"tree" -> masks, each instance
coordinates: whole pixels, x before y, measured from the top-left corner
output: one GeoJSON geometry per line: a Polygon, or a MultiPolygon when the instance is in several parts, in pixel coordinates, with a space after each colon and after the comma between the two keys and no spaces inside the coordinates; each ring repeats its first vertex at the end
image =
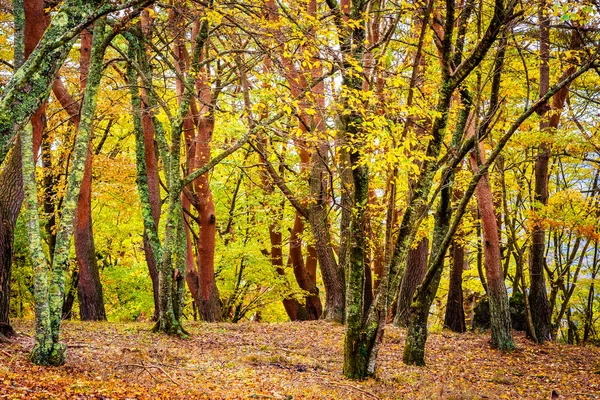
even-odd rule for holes
{"type": "MultiPolygon", "coordinates": [[[[10,336],[13,332],[9,321],[10,298],[11,294],[10,287],[13,253],[14,231],[16,223],[23,200],[21,150],[20,141],[6,161],[0,173],[0,185],[5,189],[0,194],[0,323],[2,327],[1,333],[10,336]]],[[[14,67],[18,69],[31,54],[44,32],[46,18],[41,0],[29,2],[25,8],[23,1],[15,1],[13,5],[15,18],[15,48],[14,67]]],[[[45,125],[45,106],[43,105],[31,116],[33,153],[37,155],[40,146],[45,125]]]]}
{"type": "Polygon", "coordinates": [[[81,111],[81,120],[77,130],[73,165],[69,179],[59,225],[57,229],[57,240],[50,270],[43,249],[39,226],[37,187],[35,179],[35,166],[31,130],[27,127],[21,138],[24,188],[26,199],[28,225],[29,247],[35,273],[34,294],[36,306],[36,330],[35,345],[29,358],[36,364],[47,365],[62,365],[65,359],[66,347],[59,342],[60,325],[62,317],[62,306],[64,295],[65,271],[69,258],[70,241],[73,230],[76,207],[85,167],[98,90],[102,74],[102,61],[105,49],[117,32],[113,30],[106,34],[105,21],[100,20],[95,24],[89,75],[81,111]]]}

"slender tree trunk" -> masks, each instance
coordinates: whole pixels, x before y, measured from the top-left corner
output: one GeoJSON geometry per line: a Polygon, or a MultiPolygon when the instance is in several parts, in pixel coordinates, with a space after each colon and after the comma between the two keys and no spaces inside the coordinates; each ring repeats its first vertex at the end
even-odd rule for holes
{"type": "Polygon", "coordinates": [[[114,35],[105,36],[105,21],[99,20],[96,24],[92,51],[90,72],[82,106],[81,119],[78,129],[74,147],[72,168],[69,177],[59,225],[57,231],[57,240],[52,265],[52,270],[50,271],[43,253],[38,222],[38,209],[37,190],[35,180],[35,167],[30,139],[29,130],[25,130],[22,141],[24,186],[27,194],[27,207],[29,243],[33,265],[36,265],[34,293],[36,308],[36,333],[35,344],[30,357],[35,364],[50,365],[60,365],[64,363],[66,347],[59,343],[59,339],[65,284],[65,271],[69,261],[69,253],[80,186],[82,182],[96,104],[98,90],[102,71],[104,50],[114,35]]]}
{"type": "MultiPolygon", "coordinates": [[[[548,299],[544,272],[546,264],[546,245],[545,240],[546,232],[543,224],[535,223],[533,227],[531,237],[530,264],[529,272],[531,285],[529,299],[535,331],[535,338],[539,344],[552,338],[552,327],[551,320],[552,308],[548,299]]],[[[539,0],[538,18],[540,27],[540,97],[544,96],[549,90],[550,72],[549,66],[550,56],[550,20],[548,14],[548,5],[546,0],[539,0]]],[[[542,142],[539,147],[534,167],[535,183],[534,190],[535,208],[547,205],[549,196],[548,186],[549,172],[549,162],[551,149],[548,143],[542,142]]],[[[540,123],[540,131],[549,131],[558,127],[560,119],[560,112],[564,106],[570,85],[566,85],[552,97],[551,107],[546,106],[540,113],[544,114],[551,109],[552,113],[543,117],[540,123]]],[[[577,50],[581,45],[581,38],[577,32],[573,32],[570,45],[570,50],[577,50]]],[[[571,64],[563,73],[561,80],[575,72],[577,60],[571,59],[571,64]]]]}
{"type": "Polygon", "coordinates": [[[72,310],[76,295],[79,278],[78,270],[73,270],[71,274],[70,285],[68,289],[65,294],[65,300],[63,304],[62,313],[62,320],[72,320],[73,316],[72,310]]]}
{"type": "MultiPolygon", "coordinates": [[[[158,167],[158,158],[155,143],[155,138],[157,131],[163,131],[159,121],[155,119],[154,114],[155,102],[151,93],[144,86],[141,91],[141,105],[142,109],[141,122],[141,128],[143,133],[146,179],[149,206],[155,229],[158,229],[161,212],[160,181],[158,167]]],[[[145,228],[143,238],[145,258],[152,283],[154,303],[154,312],[152,320],[156,321],[159,315],[158,294],[158,272],[157,261],[160,257],[155,256],[149,235],[145,228]]],[[[138,58],[139,64],[143,71],[149,84],[152,85],[152,72],[150,64],[148,61],[149,56],[146,46],[142,46],[139,50],[138,58]]],[[[141,16],[141,33],[145,39],[151,40],[152,26],[152,21],[148,14],[148,10],[144,10],[141,16]]],[[[168,160],[163,160],[166,164],[168,160]]]]}
{"type": "Polygon", "coordinates": [[[327,205],[328,201],[327,182],[328,177],[326,167],[328,160],[326,144],[321,141],[311,158],[311,166],[309,182],[311,201],[309,208],[309,220],[313,236],[315,240],[315,248],[326,290],[326,300],[323,318],[343,323],[345,304],[345,282],[343,271],[337,264],[331,243],[332,241],[329,228],[328,211],[327,205]]]}
{"type": "MultiPolygon", "coordinates": [[[[13,333],[10,323],[9,315],[10,305],[10,284],[13,256],[14,231],[16,223],[23,200],[23,185],[21,156],[21,142],[17,140],[17,144],[0,172],[0,234],[0,325],[4,326],[4,332],[8,335],[13,333]]],[[[43,2],[40,0],[28,1],[24,4],[22,0],[13,1],[15,21],[15,69],[19,68],[34,49],[43,34],[46,24],[46,19],[43,2]]],[[[31,119],[33,134],[32,142],[34,155],[38,154],[46,123],[45,108],[45,102],[33,115],[31,119]]]]}
{"type": "MultiPolygon", "coordinates": [[[[76,212],[74,235],[74,242],[79,270],[78,293],[81,320],[106,320],[102,291],[95,249],[92,226],[91,204],[92,188],[92,134],[90,137],[84,171],[76,212]]],[[[87,83],[92,43],[92,34],[84,30],[81,35],[80,66],[80,74],[81,90],[84,91],[87,83]]]]}
{"type": "Polygon", "coordinates": [[[584,326],[583,343],[585,343],[589,340],[593,325],[595,289],[594,283],[593,281],[596,277],[598,270],[599,253],[598,250],[598,242],[596,242],[594,247],[594,251],[592,269],[592,282],[589,289],[587,299],[585,313],[584,326]]]}
{"type": "MultiPolygon", "coordinates": [[[[486,173],[481,178],[476,189],[476,193],[483,233],[485,266],[490,307],[492,338],[492,346],[504,351],[513,350],[515,346],[512,337],[512,329],[508,295],[504,281],[504,277],[501,263],[500,242],[493,201],[493,196],[488,174],[486,173]]],[[[477,154],[472,153],[470,159],[472,169],[475,174],[479,171],[479,163],[484,163],[483,146],[479,144],[479,161],[477,154]]]]}
{"type": "MultiPolygon", "coordinates": [[[[551,338],[551,314],[549,300],[548,302],[544,271],[546,262],[545,255],[545,230],[543,226],[535,224],[532,231],[530,262],[530,280],[531,284],[529,299],[535,331],[535,337],[539,344],[551,338]]],[[[546,0],[540,0],[538,15],[540,27],[540,98],[549,90],[549,60],[550,56],[549,43],[549,20],[546,0]]],[[[548,171],[550,150],[547,144],[543,143],[539,147],[534,169],[535,173],[535,201],[543,205],[547,205],[548,195],[548,171]]],[[[547,119],[540,121],[540,130],[547,130],[549,125],[547,119]]]]}
{"type": "MultiPolygon", "coordinates": [[[[276,272],[285,280],[286,289],[289,286],[283,266],[283,235],[279,228],[278,224],[271,224],[269,227],[269,233],[271,248],[270,254],[272,265],[276,268],[276,272]]],[[[302,320],[308,319],[308,312],[304,306],[296,299],[292,297],[285,297],[283,300],[283,304],[287,314],[291,321],[302,320]]],[[[290,240],[290,248],[291,246],[292,238],[290,240]]]]}

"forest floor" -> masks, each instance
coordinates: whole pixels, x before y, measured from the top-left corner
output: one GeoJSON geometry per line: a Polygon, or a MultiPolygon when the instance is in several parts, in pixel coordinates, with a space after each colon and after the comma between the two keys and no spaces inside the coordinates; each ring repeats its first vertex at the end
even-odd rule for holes
{"type": "Polygon", "coordinates": [[[392,327],[386,330],[385,342],[378,359],[377,378],[359,383],[342,378],[342,352],[344,328],[337,324],[323,322],[214,324],[188,323],[189,339],[182,339],[151,333],[149,323],[95,323],[67,322],[63,324],[62,339],[69,347],[65,366],[52,368],[33,366],[27,358],[33,344],[33,322],[16,320],[14,326],[19,335],[7,344],[0,344],[0,398],[45,399],[65,398],[88,399],[145,399],[196,398],[300,399],[550,399],[552,390],[556,390],[562,399],[600,399],[600,347],[579,347],[552,343],[536,346],[520,334],[516,334],[517,350],[506,355],[490,348],[488,334],[465,333],[460,335],[447,332],[431,335],[427,344],[426,367],[408,367],[400,361],[406,331],[392,327]]]}

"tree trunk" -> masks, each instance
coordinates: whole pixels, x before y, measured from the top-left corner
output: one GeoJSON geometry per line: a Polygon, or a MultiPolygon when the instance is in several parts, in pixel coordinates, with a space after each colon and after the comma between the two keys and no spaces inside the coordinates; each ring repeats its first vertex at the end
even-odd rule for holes
{"type": "MultiPolygon", "coordinates": [[[[548,297],[544,272],[546,264],[546,247],[545,238],[546,232],[544,226],[539,223],[534,223],[531,236],[530,265],[529,269],[531,286],[529,296],[529,301],[532,313],[533,324],[535,329],[535,338],[539,344],[552,338],[552,330],[551,319],[552,309],[548,297]]],[[[550,72],[549,68],[550,54],[550,20],[548,16],[548,5],[546,0],[539,0],[538,18],[540,27],[540,97],[544,96],[549,90],[550,72]]],[[[534,208],[547,205],[549,194],[548,190],[550,145],[542,142],[539,147],[534,169],[535,178],[534,195],[535,203],[534,208]]],[[[554,95],[551,106],[541,110],[542,114],[546,113],[549,109],[553,110],[552,114],[543,116],[540,125],[540,131],[547,131],[558,128],[560,117],[560,112],[563,108],[569,89],[568,84],[554,95]]],[[[570,50],[577,50],[581,45],[581,38],[577,32],[573,32],[570,45],[570,50]]],[[[577,60],[570,59],[571,64],[563,73],[561,80],[575,72],[577,60]]]]}
{"type": "MultiPolygon", "coordinates": [[[[269,233],[271,248],[270,254],[272,265],[276,268],[276,272],[285,280],[285,286],[289,287],[285,272],[283,268],[283,236],[281,230],[279,229],[279,220],[278,223],[270,224],[269,229],[269,233]]],[[[306,306],[304,306],[296,299],[292,297],[287,297],[283,299],[283,304],[287,314],[291,321],[302,320],[308,319],[308,312],[306,308],[308,305],[308,298],[306,306]]],[[[290,247],[291,249],[293,239],[290,237],[290,247]]],[[[290,262],[292,257],[290,249],[290,262]]]]}
{"type": "Polygon", "coordinates": [[[365,282],[364,264],[366,256],[366,240],[363,229],[365,222],[365,215],[368,198],[368,170],[366,166],[357,166],[359,156],[356,151],[351,156],[353,168],[354,188],[354,210],[350,227],[350,237],[348,258],[346,319],[347,328],[344,344],[344,361],[343,372],[345,376],[351,379],[364,379],[370,375],[368,366],[372,344],[370,340],[365,340],[363,329],[364,292],[365,282]]]}
{"type": "MultiPolygon", "coordinates": [[[[407,336],[403,353],[403,362],[408,365],[414,365],[421,366],[425,365],[425,345],[428,335],[428,318],[430,309],[438,289],[444,265],[444,254],[435,261],[430,261],[431,264],[422,283],[417,289],[408,312],[407,336]]],[[[450,172],[443,185],[435,218],[432,249],[440,249],[440,245],[448,231],[451,214],[451,188],[454,177],[450,172]]],[[[468,113],[469,106],[462,113],[463,119],[465,111],[468,113]]]]}
{"type": "Polygon", "coordinates": [[[315,248],[326,290],[326,300],[323,318],[341,323],[344,319],[345,299],[345,282],[343,271],[338,265],[332,248],[328,216],[328,177],[326,167],[328,156],[327,142],[321,141],[311,156],[311,162],[309,184],[311,199],[309,210],[309,220],[313,236],[315,240],[315,248]]]}
{"type": "Polygon", "coordinates": [[[452,260],[450,274],[448,295],[444,322],[444,326],[455,332],[461,333],[466,331],[465,317],[463,305],[462,275],[465,262],[465,253],[463,245],[454,240],[451,246],[452,260]]]}
{"type": "MultiPolygon", "coordinates": [[[[504,281],[504,277],[501,263],[500,244],[493,201],[493,196],[488,174],[486,173],[481,178],[476,189],[477,201],[481,220],[483,235],[485,265],[491,318],[492,346],[504,351],[513,350],[515,346],[512,337],[512,329],[508,295],[504,281]]],[[[484,163],[483,146],[479,144],[479,161],[474,149],[470,157],[471,167],[474,173],[478,173],[479,167],[478,162],[484,163]]]]}
{"type": "MultiPolygon", "coordinates": [[[[214,262],[216,223],[214,203],[207,174],[204,174],[192,182],[190,189],[194,197],[192,204],[198,213],[196,221],[198,225],[199,231],[196,243],[196,262],[199,281],[199,290],[196,302],[202,320],[210,322],[220,321],[221,317],[220,301],[215,279],[214,262]]],[[[204,80],[206,77],[203,72],[196,82],[197,89],[201,94],[201,98],[203,103],[198,112],[199,120],[196,135],[193,141],[194,150],[188,154],[190,172],[203,166],[210,160],[210,144],[214,127],[214,111],[209,105],[213,101],[210,88],[204,80]]]]}
{"type": "MultiPolygon", "coordinates": [[[[158,228],[161,211],[160,184],[158,169],[158,163],[154,141],[155,131],[149,103],[144,89],[141,96],[142,100],[142,126],[144,137],[144,149],[147,178],[148,192],[151,213],[156,227],[158,228]]],[[[157,262],[153,252],[146,232],[144,232],[144,250],[150,277],[152,282],[154,302],[154,308],[153,321],[157,320],[158,316],[158,277],[157,262]]]]}
{"type": "Polygon", "coordinates": [[[34,363],[45,365],[60,365],[64,363],[66,348],[59,340],[65,282],[65,271],[69,261],[69,253],[80,186],[82,182],[96,104],[98,90],[101,78],[104,50],[115,33],[105,37],[105,21],[99,20],[95,25],[91,61],[91,67],[81,111],[81,122],[78,128],[74,147],[72,168],[69,176],[59,225],[57,231],[57,239],[51,271],[48,267],[43,251],[38,222],[38,209],[37,190],[35,180],[35,167],[28,128],[24,133],[22,140],[24,185],[27,195],[28,228],[30,252],[33,264],[36,268],[35,275],[36,333],[35,344],[30,357],[34,363]]]}
{"type": "MultiPolygon", "coordinates": [[[[14,232],[16,223],[23,200],[23,186],[21,152],[21,142],[17,141],[16,147],[0,171],[0,218],[0,324],[7,326],[6,332],[11,332],[9,315],[10,305],[10,285],[13,256],[14,232]]],[[[35,0],[24,3],[20,1],[14,2],[15,24],[15,69],[20,67],[24,60],[28,58],[42,36],[46,25],[46,19],[43,1],[35,0]]],[[[45,108],[45,103],[32,115],[31,122],[33,131],[32,136],[33,153],[36,160],[46,123],[45,108]]]]}
{"type": "MultiPolygon", "coordinates": [[[[95,249],[92,226],[91,204],[92,188],[92,134],[90,137],[84,171],[76,212],[74,235],[74,242],[79,270],[78,293],[81,320],[106,320],[102,291],[95,249]]],[[[84,30],[81,35],[80,64],[80,87],[83,92],[87,84],[92,44],[92,34],[84,30]]]]}
{"type": "MultiPolygon", "coordinates": [[[[535,332],[535,338],[539,344],[551,338],[551,314],[549,300],[548,302],[544,271],[545,263],[545,229],[537,223],[533,228],[531,236],[530,265],[530,287],[529,300],[535,332]]],[[[549,43],[549,19],[547,15],[547,4],[545,0],[540,0],[538,14],[540,29],[540,98],[549,90],[549,60],[550,56],[549,43]]],[[[548,170],[550,150],[546,144],[542,143],[539,148],[534,168],[535,177],[534,196],[536,202],[546,206],[548,198],[548,170]]],[[[549,125],[547,120],[541,120],[540,125],[540,131],[547,130],[549,125]]]]}
{"type": "MultiPolygon", "coordinates": [[[[147,179],[144,134],[142,123],[142,114],[141,99],[138,88],[136,71],[128,63],[127,78],[129,84],[135,137],[136,141],[136,158],[137,186],[140,197],[141,208],[145,234],[152,249],[152,253],[159,263],[158,274],[158,297],[159,315],[154,330],[172,334],[183,334],[183,329],[175,317],[173,301],[173,289],[172,280],[174,273],[172,255],[178,251],[177,244],[178,237],[177,232],[177,211],[181,212],[181,195],[174,190],[169,193],[169,202],[167,228],[165,235],[165,243],[162,247],[158,235],[158,229],[152,214],[147,179]],[[176,209],[179,203],[179,210],[176,209]]],[[[132,59],[139,59],[146,54],[141,51],[137,37],[133,35],[126,36],[129,43],[128,56],[132,59]]],[[[175,167],[166,162],[166,172],[168,185],[173,188],[172,180],[179,178],[178,162],[175,167]]],[[[179,145],[182,125],[178,125],[174,133],[176,137],[172,139],[176,145],[172,150],[174,157],[179,157],[179,145]]]]}
{"type": "MultiPolygon", "coordinates": [[[[454,180],[454,172],[451,167],[447,167],[441,172],[444,179],[440,182],[441,188],[440,198],[434,218],[434,228],[432,244],[431,248],[436,250],[430,258],[427,271],[423,281],[414,294],[408,314],[407,336],[403,353],[403,363],[410,365],[425,366],[425,345],[428,334],[428,328],[427,323],[430,309],[438,289],[444,266],[444,258],[447,248],[442,245],[449,231],[452,213],[451,203],[452,197],[451,192],[454,180]]],[[[451,147],[457,146],[462,140],[471,108],[471,100],[467,91],[462,91],[461,98],[463,107],[459,113],[459,117],[451,141],[451,147]]],[[[450,104],[451,92],[443,92],[443,97],[438,100],[438,109],[443,111],[442,116],[437,118],[433,126],[434,132],[446,123],[447,114],[450,104]]],[[[417,187],[431,187],[432,182],[425,182],[426,179],[433,179],[432,175],[420,175],[417,187]]]]}
{"type": "Polygon", "coordinates": [[[106,320],[106,315],[104,307],[103,296],[93,237],[91,212],[92,158],[92,154],[88,146],[87,156],[77,208],[75,220],[74,240],[79,270],[78,293],[80,313],[81,320],[99,321],[106,320]]]}
{"type": "Polygon", "coordinates": [[[306,315],[301,315],[299,319],[314,320],[320,319],[323,311],[316,282],[310,274],[306,266],[302,253],[302,240],[300,236],[304,230],[304,224],[300,215],[296,213],[294,224],[290,232],[289,247],[289,257],[288,264],[292,265],[296,280],[301,289],[309,293],[305,298],[306,315]]]}
{"type": "MultiPolygon", "coordinates": [[[[162,126],[154,115],[156,106],[153,93],[144,86],[141,90],[140,99],[142,111],[141,120],[141,129],[143,133],[143,146],[145,161],[145,172],[146,176],[145,183],[147,187],[149,207],[151,218],[154,222],[154,229],[158,229],[161,212],[160,183],[158,167],[158,158],[155,143],[155,137],[158,131],[162,133],[162,126]]],[[[153,322],[157,320],[159,315],[158,292],[158,271],[157,262],[161,259],[153,253],[153,246],[146,228],[144,230],[143,241],[145,258],[152,284],[154,304],[153,322]]],[[[148,51],[145,45],[141,45],[138,51],[137,60],[145,76],[149,86],[152,86],[152,70],[148,58],[148,51]]],[[[149,10],[144,10],[140,18],[141,34],[146,40],[151,40],[152,28],[152,20],[149,16],[149,10]]],[[[162,162],[167,163],[167,158],[162,162]]]]}
{"type": "Polygon", "coordinates": [[[409,315],[408,310],[412,302],[413,296],[418,285],[422,282],[427,270],[427,263],[429,251],[429,241],[427,237],[423,237],[419,242],[416,248],[411,248],[408,253],[405,272],[402,277],[398,296],[396,312],[394,319],[394,325],[404,327],[408,326],[409,315]]]}

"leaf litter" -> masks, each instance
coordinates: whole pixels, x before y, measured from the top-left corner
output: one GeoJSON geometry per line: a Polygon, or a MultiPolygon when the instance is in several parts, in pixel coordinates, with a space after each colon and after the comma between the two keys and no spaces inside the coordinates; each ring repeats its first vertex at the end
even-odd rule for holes
{"type": "Polygon", "coordinates": [[[352,399],[549,399],[553,390],[563,399],[600,399],[600,349],[592,346],[575,346],[553,343],[538,346],[516,332],[517,351],[505,354],[490,348],[489,335],[470,332],[458,335],[448,332],[430,334],[426,350],[427,367],[406,366],[402,362],[402,352],[405,336],[405,330],[389,326],[379,356],[376,377],[362,382],[349,381],[342,376],[344,326],[321,321],[314,322],[213,324],[194,322],[185,324],[191,335],[186,339],[151,333],[150,323],[64,322],[61,340],[68,345],[67,363],[61,367],[42,367],[31,364],[27,357],[33,345],[33,322],[16,320],[13,325],[20,335],[0,348],[0,398],[19,399],[352,399]]]}

